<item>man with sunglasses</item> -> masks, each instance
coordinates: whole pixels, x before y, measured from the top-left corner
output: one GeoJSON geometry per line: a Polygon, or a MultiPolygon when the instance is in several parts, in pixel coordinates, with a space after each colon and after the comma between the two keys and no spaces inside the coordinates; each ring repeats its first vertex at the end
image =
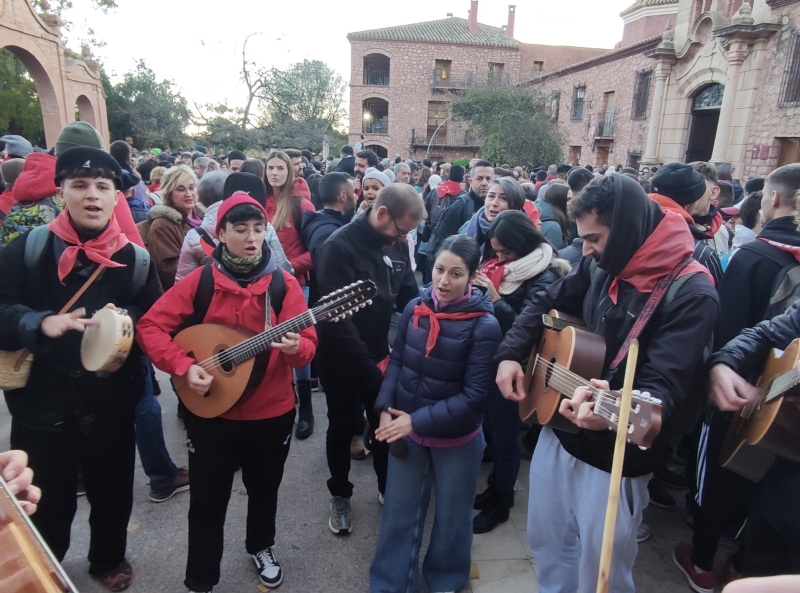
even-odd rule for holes
{"type": "MultiPolygon", "coordinates": [[[[316,273],[320,294],[326,294],[360,280],[372,280],[377,285],[377,294],[370,305],[337,323],[321,323],[317,326],[319,339],[318,371],[326,394],[329,424],[326,442],[327,459],[331,476],[327,482],[331,497],[329,527],[334,534],[345,535],[351,533],[350,500],[354,486],[349,480],[351,439],[354,432],[358,394],[362,398],[371,427],[376,428],[379,423],[373,407],[381,385],[389,351],[388,335],[393,312],[404,308],[407,303],[418,295],[418,288],[411,265],[407,242],[409,233],[417,228],[425,213],[424,205],[411,185],[404,184],[390,184],[379,193],[374,205],[355,221],[336,230],[316,252],[316,273]]],[[[378,479],[379,497],[381,502],[385,488],[389,447],[376,441],[373,446],[373,462],[378,479]]]]}

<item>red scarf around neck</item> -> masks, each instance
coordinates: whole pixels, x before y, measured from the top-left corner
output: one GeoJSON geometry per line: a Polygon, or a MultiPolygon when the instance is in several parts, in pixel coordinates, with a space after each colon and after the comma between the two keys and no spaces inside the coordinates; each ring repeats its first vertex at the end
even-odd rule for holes
{"type": "MultiPolygon", "coordinates": [[[[667,275],[687,257],[694,253],[694,244],[691,233],[680,214],[672,211],[666,211],[664,217],[620,273],[613,280],[607,293],[616,306],[618,297],[618,282],[622,280],[632,285],[640,293],[651,293],[660,278],[667,275]]],[[[678,278],[693,273],[705,273],[713,282],[713,278],[706,268],[693,260],[679,273],[678,278]]]]}
{"type": "Polygon", "coordinates": [[[420,317],[430,317],[430,328],[426,344],[426,350],[425,357],[427,358],[435,345],[440,331],[440,320],[466,320],[482,316],[489,313],[485,311],[463,312],[449,313],[435,312],[425,303],[422,301],[413,308],[414,315],[413,320],[413,325],[414,329],[418,329],[419,321],[420,317]]]}
{"type": "Polygon", "coordinates": [[[502,281],[505,268],[508,262],[500,263],[498,258],[493,258],[484,263],[480,270],[480,272],[487,276],[492,282],[496,290],[498,290],[502,281]]]}
{"type": "Polygon", "coordinates": [[[69,218],[68,211],[65,210],[49,224],[49,230],[67,243],[68,247],[62,254],[58,263],[58,273],[59,279],[62,283],[74,266],[80,251],[84,252],[88,259],[96,263],[110,268],[117,267],[125,267],[125,264],[111,261],[110,257],[125,246],[130,241],[122,232],[113,214],[108,225],[101,235],[85,242],[81,241],[69,218]]]}
{"type": "Polygon", "coordinates": [[[758,239],[782,251],[792,254],[799,263],[800,261],[800,247],[798,246],[790,245],[782,243],[763,237],[759,237],[758,239]]]}

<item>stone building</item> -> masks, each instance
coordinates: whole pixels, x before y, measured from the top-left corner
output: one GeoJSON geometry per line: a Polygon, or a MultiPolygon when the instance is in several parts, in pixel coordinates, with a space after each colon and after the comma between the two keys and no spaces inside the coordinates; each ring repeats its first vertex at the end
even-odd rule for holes
{"type": "Polygon", "coordinates": [[[44,12],[36,13],[28,0],[0,0],[0,46],[10,51],[23,63],[34,82],[42,111],[46,142],[49,147],[54,146],[57,136],[65,125],[75,120],[77,112],[81,121],[85,121],[95,127],[104,139],[108,140],[108,130],[105,97],[100,78],[100,64],[92,59],[87,47],[80,58],[63,49],[60,27],[62,23],[57,15],[48,12],[48,3],[43,3],[44,12]]]}
{"type": "Polygon", "coordinates": [[[507,24],[501,28],[478,23],[478,0],[471,0],[468,20],[450,15],[441,20],[348,34],[351,48],[349,143],[371,149],[382,157],[409,156],[420,159],[428,154],[432,160],[450,160],[461,157],[472,157],[480,154],[480,141],[466,126],[449,121],[450,101],[470,85],[494,79],[514,84],[538,74],[607,52],[603,49],[560,47],[522,44],[513,39],[516,6],[510,5],[507,24]]]}
{"type": "Polygon", "coordinates": [[[763,174],[782,164],[800,161],[800,1],[790,0],[638,0],[621,14],[624,21],[624,37],[615,50],[543,74],[523,83],[546,98],[551,115],[556,118],[565,137],[564,155],[574,164],[640,166],[667,162],[700,160],[733,162],[735,177],[744,179],[763,174]]]}

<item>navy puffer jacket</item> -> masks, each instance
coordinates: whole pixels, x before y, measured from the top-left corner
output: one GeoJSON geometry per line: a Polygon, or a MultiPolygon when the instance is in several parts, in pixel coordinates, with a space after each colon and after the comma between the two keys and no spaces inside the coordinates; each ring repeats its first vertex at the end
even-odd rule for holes
{"type": "Polygon", "coordinates": [[[391,407],[410,413],[414,433],[421,437],[453,438],[467,435],[475,431],[481,424],[485,406],[494,384],[496,366],[492,360],[502,338],[499,324],[493,315],[493,306],[485,287],[473,287],[469,300],[442,309],[443,313],[486,311],[486,315],[464,320],[441,320],[438,340],[426,359],[425,353],[430,327],[430,317],[421,317],[416,330],[413,325],[413,308],[422,300],[433,310],[432,287],[422,289],[421,298],[413,300],[406,306],[399,324],[398,333],[375,409],[379,413],[391,407]]]}

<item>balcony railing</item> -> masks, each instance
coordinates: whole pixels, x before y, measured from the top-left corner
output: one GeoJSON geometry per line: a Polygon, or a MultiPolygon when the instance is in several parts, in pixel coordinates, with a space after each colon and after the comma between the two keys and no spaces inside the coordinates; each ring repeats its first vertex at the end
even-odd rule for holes
{"type": "Polygon", "coordinates": [[[463,75],[457,76],[453,76],[449,73],[445,73],[446,77],[442,77],[443,72],[434,70],[432,74],[432,89],[448,89],[455,90],[466,89],[470,87],[486,85],[491,86],[506,86],[510,84],[510,76],[504,72],[499,72],[491,73],[487,71],[483,73],[469,72],[463,75]]]}
{"type": "Polygon", "coordinates": [[[373,134],[388,134],[388,119],[384,118],[380,119],[376,119],[364,121],[362,128],[362,133],[373,134]]]}
{"type": "Polygon", "coordinates": [[[431,144],[432,131],[428,132],[424,131],[417,133],[415,129],[412,129],[412,145],[418,146],[423,145],[427,146],[429,143],[433,146],[466,146],[473,147],[480,146],[481,143],[475,134],[471,130],[455,129],[440,129],[432,143],[431,144]]]}
{"type": "Polygon", "coordinates": [[[390,82],[390,74],[389,70],[366,70],[364,73],[364,85],[377,86],[389,86],[390,82]]]}
{"type": "Polygon", "coordinates": [[[596,137],[614,137],[614,112],[607,112],[599,118],[598,127],[596,137]]]}

